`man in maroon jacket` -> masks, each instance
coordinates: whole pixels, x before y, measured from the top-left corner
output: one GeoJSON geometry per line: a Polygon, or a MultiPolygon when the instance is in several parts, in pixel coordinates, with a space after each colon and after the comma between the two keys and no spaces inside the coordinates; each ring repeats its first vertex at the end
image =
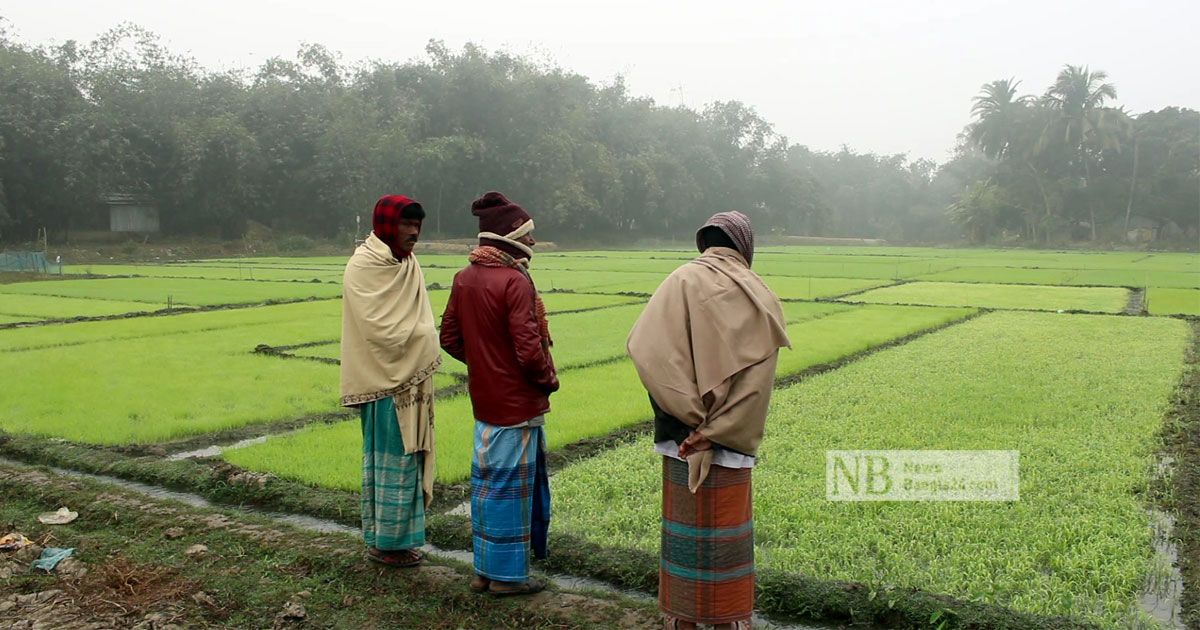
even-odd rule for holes
{"type": "Polygon", "coordinates": [[[525,210],[498,192],[489,192],[472,203],[472,213],[480,219],[479,245],[469,256],[470,264],[455,276],[440,332],[441,346],[448,354],[467,365],[469,390],[475,418],[471,505],[475,576],[470,589],[498,596],[537,593],[545,586],[529,576],[529,550],[538,558],[546,558],[550,510],[543,427],[549,407],[549,395],[560,388],[550,351],[551,343],[544,307],[527,269],[534,244],[532,220],[525,210]]]}

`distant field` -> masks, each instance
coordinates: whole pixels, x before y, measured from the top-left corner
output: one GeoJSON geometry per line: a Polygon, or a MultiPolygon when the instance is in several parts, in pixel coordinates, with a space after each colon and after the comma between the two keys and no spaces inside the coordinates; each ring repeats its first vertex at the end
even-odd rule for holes
{"type": "Polygon", "coordinates": [[[341,287],[337,285],[316,283],[253,282],[228,280],[160,278],[108,278],[19,283],[0,285],[0,294],[29,294],[146,303],[153,309],[165,308],[169,302],[178,305],[207,305],[262,302],[270,300],[290,300],[314,297],[325,298],[341,296],[341,287]]]}
{"type": "Polygon", "coordinates": [[[975,284],[940,282],[914,282],[901,285],[876,289],[846,299],[855,302],[901,304],[915,304],[939,306],[967,306],[1008,309],[1053,310],[1078,310],[1115,313],[1125,308],[1130,293],[1125,289],[1104,287],[1062,287],[1027,285],[975,284]]]}
{"type": "Polygon", "coordinates": [[[32,294],[10,294],[0,293],[0,316],[12,317],[12,321],[25,321],[43,319],[60,319],[83,316],[101,316],[157,310],[157,307],[141,302],[129,302],[62,297],[32,294]]]}

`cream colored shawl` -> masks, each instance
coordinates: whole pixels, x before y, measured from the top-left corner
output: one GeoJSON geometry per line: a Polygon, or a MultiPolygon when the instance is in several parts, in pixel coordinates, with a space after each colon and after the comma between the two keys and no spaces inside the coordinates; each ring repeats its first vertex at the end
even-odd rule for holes
{"type": "Polygon", "coordinates": [[[432,499],[435,470],[435,451],[432,377],[440,364],[438,338],[422,271],[414,255],[398,261],[388,246],[372,233],[356,250],[346,267],[343,279],[343,325],[341,341],[341,405],[354,406],[391,396],[394,400],[406,454],[424,451],[423,486],[427,506],[432,499]]]}
{"type": "MultiPolygon", "coordinates": [[[[630,332],[627,348],[645,388],[662,409],[717,444],[753,456],[762,440],[779,348],[790,345],[779,300],[736,250],[715,246],[673,272],[656,291],[630,332]]],[[[711,464],[711,449],[688,456],[689,484],[693,494],[703,481],[711,464]]]]}

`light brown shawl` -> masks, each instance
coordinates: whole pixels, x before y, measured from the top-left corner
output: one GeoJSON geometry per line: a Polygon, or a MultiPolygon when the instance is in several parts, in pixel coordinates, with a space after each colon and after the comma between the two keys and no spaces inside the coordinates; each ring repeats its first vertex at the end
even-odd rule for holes
{"type": "Polygon", "coordinates": [[[423,483],[426,505],[432,500],[435,471],[435,450],[432,376],[441,362],[436,329],[422,271],[414,255],[397,260],[388,246],[372,233],[357,249],[347,264],[343,279],[343,325],[341,341],[341,405],[356,406],[389,396],[393,397],[406,455],[424,451],[423,483]]]}
{"type": "MultiPolygon", "coordinates": [[[[780,301],[736,250],[715,246],[673,272],[656,291],[630,332],[627,348],[645,388],[661,408],[714,443],[753,456],[762,440],[779,347],[790,347],[780,301]]],[[[713,454],[711,449],[688,456],[689,484],[693,494],[707,476],[713,454]]]]}

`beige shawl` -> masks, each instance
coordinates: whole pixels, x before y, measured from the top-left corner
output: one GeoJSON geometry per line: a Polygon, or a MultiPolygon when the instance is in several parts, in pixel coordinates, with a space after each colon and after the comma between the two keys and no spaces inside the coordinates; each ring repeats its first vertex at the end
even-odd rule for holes
{"type": "MultiPolygon", "coordinates": [[[[655,292],[631,331],[626,347],[647,390],[660,407],[714,443],[753,456],[762,440],[779,348],[790,345],[779,300],[736,250],[715,246],[673,272],[655,292]]],[[[689,486],[693,494],[706,477],[712,460],[712,449],[689,455],[689,486]]]]}
{"type": "Polygon", "coordinates": [[[372,233],[357,249],[347,264],[343,279],[343,327],[341,341],[341,405],[355,406],[390,396],[394,399],[398,421],[406,454],[424,451],[423,488],[427,507],[432,499],[435,470],[433,397],[434,391],[432,377],[441,362],[436,329],[422,271],[414,255],[398,261],[388,246],[372,233]]]}

